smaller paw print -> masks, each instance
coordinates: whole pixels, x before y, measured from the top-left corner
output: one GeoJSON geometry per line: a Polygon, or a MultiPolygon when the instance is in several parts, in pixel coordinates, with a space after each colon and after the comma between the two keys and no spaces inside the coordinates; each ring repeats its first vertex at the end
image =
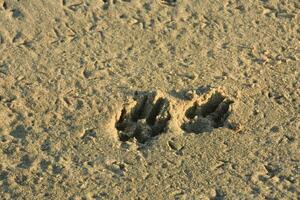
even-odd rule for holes
{"type": "Polygon", "coordinates": [[[182,125],[182,129],[188,132],[201,133],[205,132],[209,132],[216,128],[227,126],[225,124],[226,120],[230,114],[230,105],[234,102],[228,99],[219,92],[217,91],[211,95],[206,102],[201,103],[195,102],[193,106],[188,109],[185,114],[187,121],[182,125]]]}

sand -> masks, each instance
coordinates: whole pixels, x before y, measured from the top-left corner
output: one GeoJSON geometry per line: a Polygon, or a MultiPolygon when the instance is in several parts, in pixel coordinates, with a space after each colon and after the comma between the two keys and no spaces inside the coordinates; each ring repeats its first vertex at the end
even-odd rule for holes
{"type": "Polygon", "coordinates": [[[70,200],[111,199],[204,199],[212,200],[233,199],[300,199],[300,152],[299,144],[300,120],[300,2],[296,0],[218,0],[52,0],[0,0],[0,195],[0,199],[66,199],[70,200]]]}

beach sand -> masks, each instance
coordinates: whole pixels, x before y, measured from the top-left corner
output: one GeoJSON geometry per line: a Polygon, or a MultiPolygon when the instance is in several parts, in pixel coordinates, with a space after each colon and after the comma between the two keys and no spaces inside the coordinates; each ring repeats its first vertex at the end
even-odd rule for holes
{"type": "Polygon", "coordinates": [[[300,46],[300,2],[296,0],[190,0],[12,0],[0,0],[0,199],[66,199],[70,200],[111,199],[203,199],[212,200],[235,199],[300,199],[300,193],[300,46]]]}

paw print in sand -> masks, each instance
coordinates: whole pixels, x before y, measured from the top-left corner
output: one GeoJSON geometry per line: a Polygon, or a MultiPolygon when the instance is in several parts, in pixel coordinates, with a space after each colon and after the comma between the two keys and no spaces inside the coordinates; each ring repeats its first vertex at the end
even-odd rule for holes
{"type": "Polygon", "coordinates": [[[219,91],[215,91],[207,98],[203,101],[196,101],[193,106],[192,106],[186,110],[185,115],[186,119],[181,128],[185,131],[188,132],[198,133],[209,132],[216,128],[223,127],[231,128],[231,125],[227,121],[227,119],[230,114],[230,108],[233,101],[227,98],[219,91]]]}
{"type": "Polygon", "coordinates": [[[169,101],[165,98],[161,96],[156,92],[151,93],[143,94],[136,94],[135,101],[133,104],[124,106],[121,112],[120,116],[115,125],[118,132],[119,139],[124,142],[131,140],[135,138],[139,143],[145,143],[150,139],[154,137],[159,135],[167,130],[168,124],[171,117],[169,111],[169,101]]]}

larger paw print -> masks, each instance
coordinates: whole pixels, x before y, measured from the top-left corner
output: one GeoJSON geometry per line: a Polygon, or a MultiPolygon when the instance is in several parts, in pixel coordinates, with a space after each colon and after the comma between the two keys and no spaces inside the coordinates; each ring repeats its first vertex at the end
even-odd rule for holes
{"type": "Polygon", "coordinates": [[[226,121],[230,113],[230,107],[233,101],[226,98],[221,92],[216,91],[209,96],[206,101],[200,102],[196,101],[193,106],[188,109],[185,114],[186,120],[182,125],[182,129],[187,132],[200,133],[209,132],[216,128],[222,127],[226,127],[231,128],[230,124],[226,121]]]}
{"type": "Polygon", "coordinates": [[[130,109],[131,108],[124,107],[118,120],[115,125],[116,129],[118,130],[118,134],[120,141],[126,141],[131,140],[135,138],[139,143],[145,143],[150,139],[166,131],[169,121],[171,117],[169,111],[169,103],[167,99],[162,97],[158,97],[157,93],[150,93],[152,94],[137,95],[136,100],[134,107],[130,109]]]}

